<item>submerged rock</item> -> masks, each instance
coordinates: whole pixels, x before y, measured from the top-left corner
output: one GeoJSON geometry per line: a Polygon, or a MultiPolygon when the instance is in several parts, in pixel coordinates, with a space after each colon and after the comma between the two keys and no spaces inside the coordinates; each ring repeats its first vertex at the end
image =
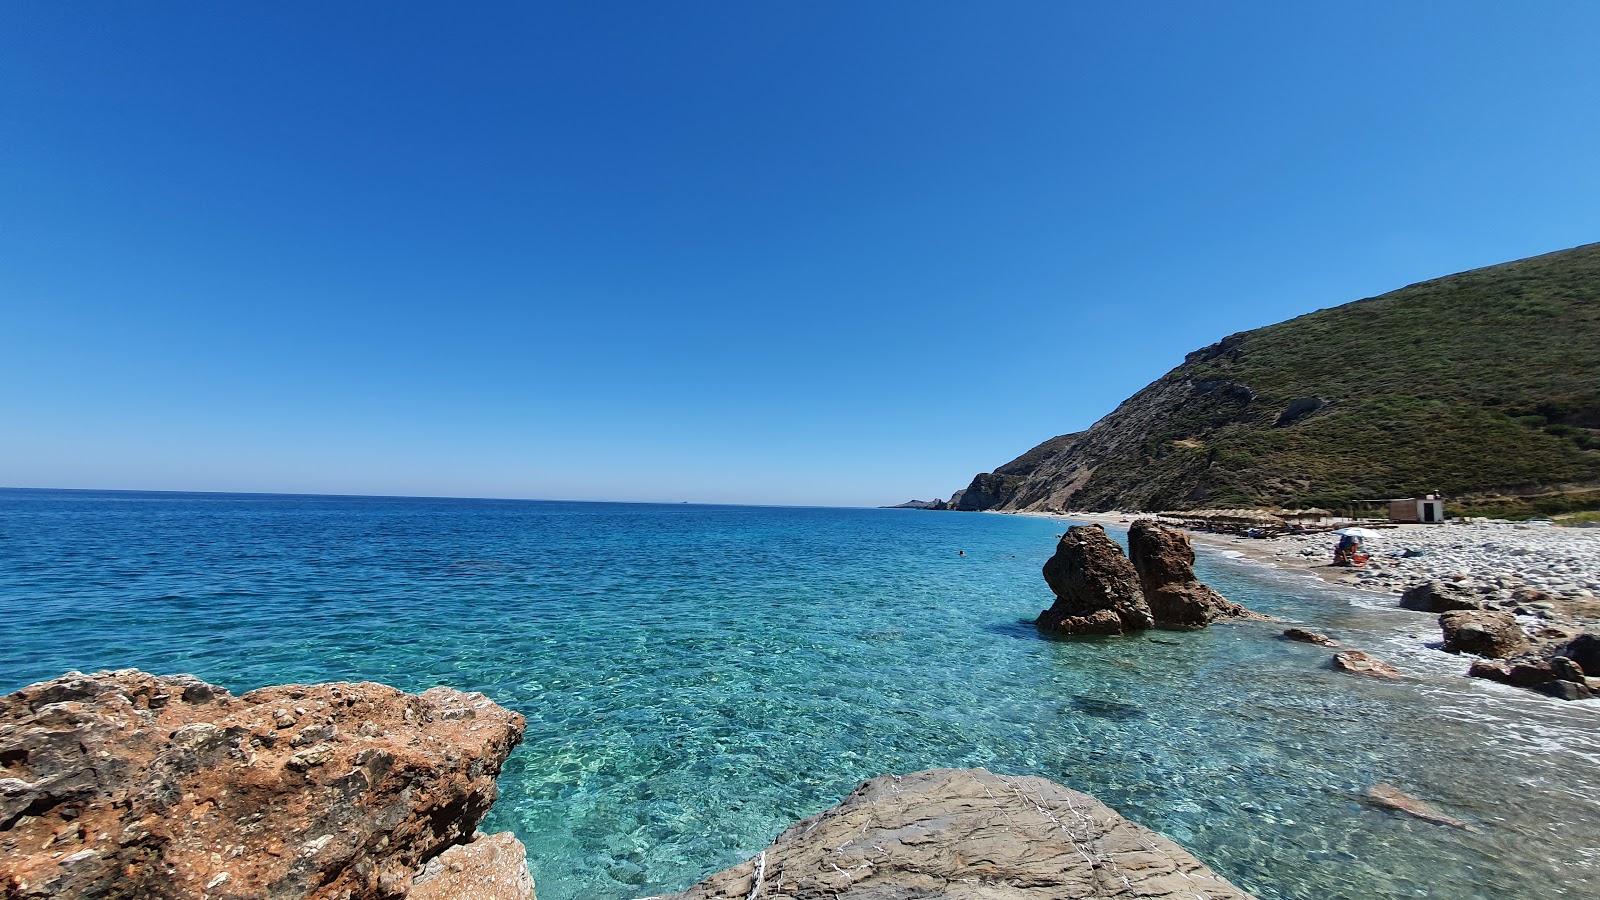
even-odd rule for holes
{"type": "Polygon", "coordinates": [[[1471,831],[1477,830],[1463,821],[1444,814],[1429,804],[1388,784],[1377,784],[1368,789],[1367,798],[1376,805],[1389,809],[1402,812],[1425,821],[1471,831]]]}
{"type": "MultiPolygon", "coordinates": [[[[506,757],[521,740],[525,720],[480,695],[436,687],[416,697],[374,682],[264,688],[238,697],[190,676],[162,677],[126,670],[88,675],[74,672],[0,698],[0,895],[9,898],[304,898],[354,900],[407,897],[419,868],[460,844],[480,849],[455,852],[484,864],[489,847],[498,848],[496,882],[510,885],[527,875],[510,834],[468,842],[496,797],[496,778],[506,757]]],[[[445,882],[443,896],[474,896],[445,882]]],[[[436,879],[465,871],[445,865],[436,879]]]]}
{"type": "Polygon", "coordinates": [[[1170,840],[1128,820],[1090,796],[1066,789],[1042,778],[998,776],[983,769],[938,769],[902,776],[883,776],[864,783],[836,806],[789,827],[759,856],[724,871],[667,900],[782,898],[788,900],[906,900],[937,897],[952,900],[1025,900],[1032,898],[1206,897],[1212,900],[1248,900],[1249,895],[1236,888],[1170,840]]]}
{"type": "Polygon", "coordinates": [[[1061,537],[1055,553],[1044,565],[1043,577],[1057,598],[1052,606],[1040,614],[1036,624],[1041,630],[1059,634],[1118,634],[1152,627],[1155,622],[1141,590],[1138,574],[1121,549],[1098,524],[1071,526],[1061,537]]]}
{"type": "Polygon", "coordinates": [[[1158,626],[1202,627],[1221,618],[1266,618],[1227,600],[1195,577],[1193,569],[1195,552],[1188,536],[1183,532],[1148,519],[1138,519],[1129,528],[1129,555],[1151,614],[1158,626]]]}

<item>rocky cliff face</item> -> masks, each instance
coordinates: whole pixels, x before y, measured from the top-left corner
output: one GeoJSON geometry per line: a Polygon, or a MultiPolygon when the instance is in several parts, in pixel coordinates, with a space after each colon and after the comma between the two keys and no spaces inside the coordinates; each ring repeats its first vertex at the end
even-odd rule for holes
{"type": "Polygon", "coordinates": [[[1110,898],[1205,897],[1214,900],[1245,900],[1249,897],[1166,838],[1127,820],[1095,799],[1040,778],[999,776],[982,769],[943,770],[877,778],[862,784],[838,805],[789,828],[757,857],[715,875],[670,900],[785,898],[789,900],[892,900],[939,897],[951,900],[1025,900],[1029,898],[1110,898]]]}
{"type": "Polygon", "coordinates": [[[1052,438],[1005,465],[978,476],[948,504],[951,509],[1062,512],[1070,510],[1175,510],[1211,507],[1337,506],[1352,498],[1410,496],[1436,490],[1477,503],[1486,511],[1554,512],[1600,506],[1600,360],[1600,243],[1443,278],[1225,338],[1196,352],[1084,431],[1052,438]]]}
{"type": "Polygon", "coordinates": [[[321,900],[491,896],[530,900],[532,891],[519,844],[509,835],[474,838],[476,826],[496,799],[496,775],[521,738],[524,720],[482,696],[438,687],[416,696],[374,683],[271,687],[238,696],[189,676],[161,677],[129,670],[91,675],[72,673],[0,698],[0,894],[9,900],[28,898],[315,898],[321,900]],[[482,894],[484,882],[503,893],[482,894]]]}

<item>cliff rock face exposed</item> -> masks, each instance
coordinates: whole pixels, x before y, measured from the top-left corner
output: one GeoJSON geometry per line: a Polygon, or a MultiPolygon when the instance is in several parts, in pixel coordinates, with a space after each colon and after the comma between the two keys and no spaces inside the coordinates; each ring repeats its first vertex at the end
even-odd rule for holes
{"type": "Polygon", "coordinates": [[[420,868],[445,853],[428,896],[472,897],[484,865],[502,867],[489,877],[518,900],[532,897],[519,845],[508,835],[469,841],[496,797],[496,778],[506,757],[521,739],[524,720],[482,696],[436,687],[416,697],[373,682],[264,688],[238,697],[190,676],[161,677],[127,670],[89,675],[71,673],[0,698],[0,894],[11,900],[26,898],[306,898],[354,900],[408,897],[420,868]]]}
{"type": "Polygon", "coordinates": [[[1557,512],[1600,505],[1600,362],[1600,243],[1445,277],[1231,336],[1187,355],[1184,361],[1083,431],[1052,438],[992,472],[980,474],[948,506],[958,510],[1171,510],[1216,507],[1337,506],[1353,498],[1408,496],[1438,490],[1459,499],[1477,495],[1486,512],[1557,512]]]}
{"type": "Polygon", "coordinates": [[[1163,625],[1182,627],[1202,627],[1223,618],[1264,618],[1225,598],[1196,579],[1193,570],[1195,552],[1187,534],[1145,518],[1134,522],[1129,529],[1129,556],[1139,578],[1144,597],[1156,622],[1163,625]]]}
{"type": "Polygon", "coordinates": [[[983,769],[943,770],[882,777],[863,783],[837,806],[787,828],[761,855],[724,871],[667,900],[782,898],[789,900],[906,900],[935,897],[950,900],[1025,900],[1049,898],[1210,898],[1214,900],[1245,900],[1249,897],[1169,840],[1126,819],[1088,795],[1071,791],[1042,778],[997,776],[983,769]]]}
{"type": "Polygon", "coordinates": [[[1121,549],[1099,525],[1071,526],[1062,537],[1055,553],[1043,566],[1043,577],[1057,598],[1052,606],[1040,614],[1037,623],[1040,630],[1065,635],[1092,634],[1117,634],[1154,627],[1155,621],[1142,593],[1137,573],[1121,549]]]}

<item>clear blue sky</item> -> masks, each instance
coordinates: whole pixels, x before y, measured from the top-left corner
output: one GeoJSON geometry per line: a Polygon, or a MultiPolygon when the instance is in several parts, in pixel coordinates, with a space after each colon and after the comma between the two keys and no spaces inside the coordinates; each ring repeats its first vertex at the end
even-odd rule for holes
{"type": "Polygon", "coordinates": [[[0,5],[0,485],[868,505],[944,495],[1049,436],[1085,427],[1194,349],[1222,336],[1440,275],[1600,239],[1600,4],[1591,2],[1258,4],[874,3],[83,3],[40,0],[0,5]]]}

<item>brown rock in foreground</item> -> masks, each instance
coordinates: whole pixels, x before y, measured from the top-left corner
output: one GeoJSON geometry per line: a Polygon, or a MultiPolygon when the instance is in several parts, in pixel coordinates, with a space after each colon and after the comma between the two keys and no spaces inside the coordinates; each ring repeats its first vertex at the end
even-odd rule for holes
{"type": "Polygon", "coordinates": [[[1057,598],[1052,606],[1040,614],[1036,625],[1046,632],[1068,635],[1087,634],[1116,634],[1153,627],[1154,619],[1142,593],[1137,572],[1119,547],[1098,524],[1069,527],[1060,540],[1055,553],[1044,565],[1043,577],[1057,598]]]}
{"type": "Polygon", "coordinates": [[[904,776],[883,776],[864,783],[836,806],[786,829],[761,855],[715,875],[668,900],[783,898],[790,900],[903,900],[938,897],[948,900],[1024,900],[1028,898],[1208,898],[1212,900],[1246,900],[1250,898],[1167,838],[1131,822],[1095,799],[1040,778],[999,776],[982,769],[937,769],[904,776]]]}
{"type": "Polygon", "coordinates": [[[1164,626],[1203,627],[1219,619],[1236,618],[1266,618],[1226,599],[1196,578],[1193,569],[1195,552],[1188,536],[1183,532],[1148,519],[1137,519],[1130,527],[1128,535],[1130,560],[1137,573],[1145,600],[1156,623],[1164,626]]]}
{"type": "Polygon", "coordinates": [[[495,777],[523,731],[524,719],[482,696],[439,687],[415,696],[375,683],[272,687],[238,696],[189,676],[162,677],[129,670],[91,675],[71,673],[0,698],[0,897],[21,898],[350,898],[399,898],[408,895],[419,866],[469,839],[496,797],[495,777]]]}

